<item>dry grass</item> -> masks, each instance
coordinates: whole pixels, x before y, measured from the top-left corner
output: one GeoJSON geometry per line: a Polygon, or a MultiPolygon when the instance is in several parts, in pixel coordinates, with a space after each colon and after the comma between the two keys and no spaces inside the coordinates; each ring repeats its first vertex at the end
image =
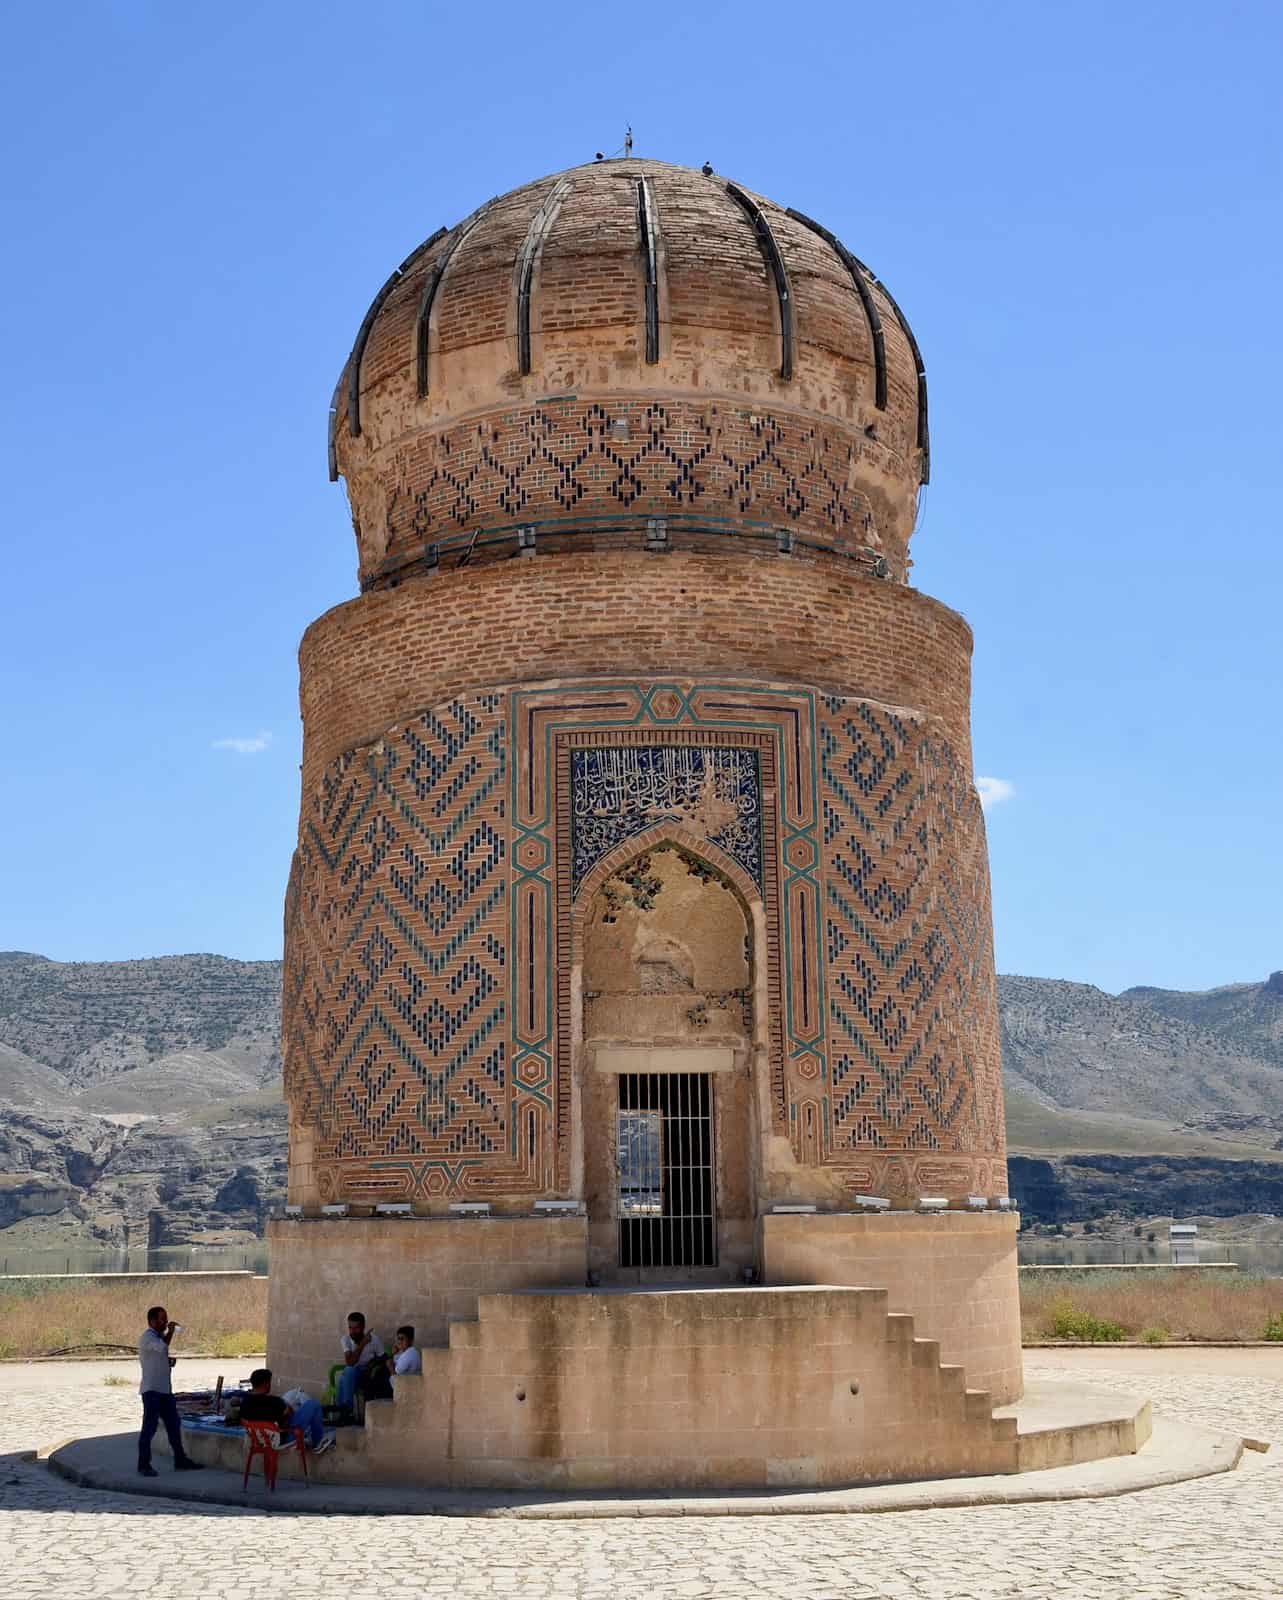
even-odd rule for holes
{"type": "Polygon", "coordinates": [[[1174,1271],[1096,1272],[1078,1274],[1067,1272],[1021,1275],[1022,1336],[1027,1341],[1055,1338],[1058,1330],[1093,1318],[1121,1326],[1124,1337],[1157,1343],[1173,1340],[1259,1340],[1266,1337],[1270,1319],[1283,1311],[1283,1280],[1255,1277],[1239,1272],[1194,1273],[1174,1271]]]}
{"type": "Polygon", "coordinates": [[[215,1279],[89,1280],[61,1283],[20,1280],[0,1284],[0,1357],[35,1356],[79,1346],[114,1343],[134,1348],[146,1324],[146,1310],[162,1303],[185,1330],[175,1338],[174,1353],[236,1356],[261,1352],[265,1347],[267,1281],[246,1276],[215,1279]]]}
{"type": "MultiPolygon", "coordinates": [[[[114,1343],[134,1348],[144,1326],[148,1306],[163,1303],[185,1329],[175,1342],[175,1353],[235,1356],[258,1353],[265,1348],[267,1281],[248,1277],[217,1279],[89,1280],[61,1283],[17,1280],[0,1285],[0,1357],[28,1357],[79,1346],[114,1343]]],[[[1054,1338],[1056,1327],[1090,1326],[1090,1319],[1120,1325],[1126,1337],[1160,1342],[1169,1339],[1257,1340],[1266,1337],[1272,1318],[1276,1338],[1283,1332],[1283,1280],[1256,1278],[1243,1273],[1121,1272],[1022,1274],[1021,1289],[1023,1336],[1027,1341],[1054,1338]]]]}

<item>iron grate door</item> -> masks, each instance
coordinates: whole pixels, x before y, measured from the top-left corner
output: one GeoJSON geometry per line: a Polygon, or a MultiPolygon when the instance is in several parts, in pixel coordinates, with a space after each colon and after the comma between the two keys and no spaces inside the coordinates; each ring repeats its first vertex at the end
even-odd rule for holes
{"type": "Polygon", "coordinates": [[[638,1073],[619,1076],[617,1155],[619,1178],[618,1201],[620,1266],[627,1268],[716,1266],[716,1243],[711,1075],[704,1073],[638,1073]]]}

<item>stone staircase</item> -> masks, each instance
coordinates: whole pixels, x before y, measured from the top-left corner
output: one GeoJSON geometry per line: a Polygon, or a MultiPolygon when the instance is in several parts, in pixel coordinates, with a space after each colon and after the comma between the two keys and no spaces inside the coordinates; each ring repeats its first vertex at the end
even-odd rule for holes
{"type": "MultiPolygon", "coordinates": [[[[906,1353],[908,1366],[917,1377],[916,1389],[925,1388],[944,1417],[952,1419],[972,1436],[977,1457],[991,1456],[989,1462],[970,1469],[978,1473],[1015,1472],[1018,1468],[1018,1421],[1013,1415],[995,1417],[993,1397],[987,1390],[968,1386],[963,1365],[943,1362],[940,1357],[940,1341],[916,1335],[913,1315],[889,1311],[886,1316],[887,1342],[906,1353]]],[[[949,1476],[925,1463],[924,1476],[949,1476]]]]}
{"type": "Polygon", "coordinates": [[[412,1456],[420,1456],[423,1478],[451,1485],[624,1491],[802,1488],[1012,1472],[1017,1469],[1016,1421],[993,1416],[990,1394],[968,1386],[962,1367],[941,1362],[938,1341],[916,1337],[912,1316],[888,1312],[885,1289],[820,1286],[799,1287],[631,1288],[545,1290],[481,1296],[476,1319],[452,1321],[446,1346],[427,1350],[419,1383],[399,1381],[395,1406],[368,1410],[366,1470],[382,1477],[381,1458],[403,1475],[412,1456]]]}

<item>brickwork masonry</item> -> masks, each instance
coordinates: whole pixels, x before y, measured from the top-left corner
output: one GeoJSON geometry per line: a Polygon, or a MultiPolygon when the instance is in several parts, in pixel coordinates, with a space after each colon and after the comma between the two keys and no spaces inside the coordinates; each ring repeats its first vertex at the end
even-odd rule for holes
{"type": "Polygon", "coordinates": [[[994,1194],[1005,1189],[998,1052],[983,827],[973,785],[936,719],[873,701],[792,685],[597,678],[551,685],[503,685],[435,704],[330,762],[306,798],[286,917],[285,1079],[292,1117],[290,1199],[296,1203],[397,1201],[438,1210],[463,1197],[524,1209],[521,1196],[582,1194],[572,1151],[585,1117],[576,1070],[575,916],[599,869],[653,848],[676,848],[731,875],[754,928],[754,1124],[736,1136],[765,1156],[757,1198],[843,1207],[857,1191],[892,1196],[994,1194]],[[576,750],[592,762],[570,781],[576,750]]]}
{"type": "Polygon", "coordinates": [[[301,705],[304,722],[303,791],[308,795],[334,757],[449,695],[494,684],[622,673],[689,677],[793,679],[938,717],[959,761],[969,770],[970,629],[959,615],[917,591],[794,557],[610,552],[586,557],[565,554],[416,578],[391,591],[373,592],[328,611],[307,630],[300,649],[301,705]]]}

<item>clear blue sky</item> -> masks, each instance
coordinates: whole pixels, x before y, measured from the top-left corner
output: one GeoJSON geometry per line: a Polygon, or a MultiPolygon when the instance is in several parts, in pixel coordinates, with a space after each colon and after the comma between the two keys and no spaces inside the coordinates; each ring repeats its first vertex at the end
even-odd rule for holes
{"type": "Polygon", "coordinates": [[[284,3],[195,7],[84,0],[9,9],[4,26],[3,478],[6,780],[0,788],[0,946],[87,960],[206,950],[253,958],[279,954],[281,900],[298,810],[295,644],[310,619],[355,592],[355,553],[342,491],[325,480],[325,409],[367,302],[408,249],[491,194],[618,146],[631,120],[639,154],[718,169],[824,220],[889,282],[920,336],[930,380],[934,477],[915,549],[915,583],[964,613],[976,629],[976,770],[1013,788],[989,813],[999,969],[1100,983],[1206,987],[1282,967],[1279,374],[1283,327],[1279,96],[1283,7],[1261,3],[914,4],[478,5],[284,3]]]}

